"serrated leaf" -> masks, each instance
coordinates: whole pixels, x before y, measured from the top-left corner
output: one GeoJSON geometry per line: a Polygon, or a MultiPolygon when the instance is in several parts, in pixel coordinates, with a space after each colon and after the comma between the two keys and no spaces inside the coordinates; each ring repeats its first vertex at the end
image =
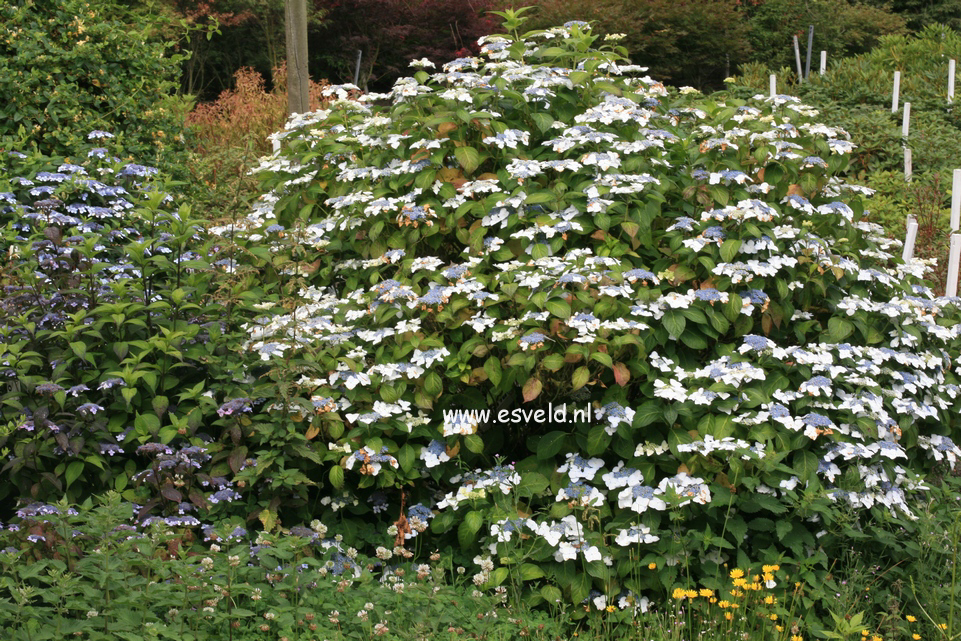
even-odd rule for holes
{"type": "Polygon", "coordinates": [[[793,529],[793,521],[786,519],[778,520],[775,524],[776,533],[778,540],[782,541],[790,534],[793,529]]]}
{"type": "Polygon", "coordinates": [[[258,518],[262,524],[265,531],[269,532],[273,530],[277,523],[277,513],[269,509],[264,509],[258,516],[258,518]]]}

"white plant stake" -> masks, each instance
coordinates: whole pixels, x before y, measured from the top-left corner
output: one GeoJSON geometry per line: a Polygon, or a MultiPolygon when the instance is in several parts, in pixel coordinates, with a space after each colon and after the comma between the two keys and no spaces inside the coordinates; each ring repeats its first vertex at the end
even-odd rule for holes
{"type": "Polygon", "coordinates": [[[901,76],[900,71],[894,71],[894,78],[891,113],[897,113],[899,101],[900,79],[901,76]]]}
{"type": "Polygon", "coordinates": [[[950,241],[949,262],[946,286],[945,287],[945,296],[956,296],[957,292],[959,271],[959,260],[961,260],[961,234],[952,234],[950,241]]]}
{"type": "Polygon", "coordinates": [[[904,174],[906,182],[911,182],[913,173],[912,150],[905,145],[904,150],[904,174]]]}
{"type": "Polygon", "coordinates": [[[909,132],[910,114],[911,106],[911,102],[905,102],[904,105],[901,136],[902,138],[902,145],[906,145],[909,132]]]}
{"type": "Polygon", "coordinates": [[[796,60],[797,69],[799,80],[802,84],[804,79],[803,72],[800,52],[798,38],[795,34],[793,37],[793,43],[796,60]]]}
{"type": "Polygon", "coordinates": [[[916,241],[918,229],[918,224],[914,216],[908,216],[906,228],[906,238],[904,244],[902,255],[902,260],[906,262],[912,259],[914,255],[914,248],[916,241]]]}
{"type": "Polygon", "coordinates": [[[956,60],[950,58],[949,62],[948,83],[948,91],[947,100],[950,105],[953,101],[955,86],[956,64],[956,60]]]}
{"type": "Polygon", "coordinates": [[[961,223],[961,169],[955,169],[953,173],[952,192],[950,223],[952,232],[957,232],[961,223]]]}
{"type": "Polygon", "coordinates": [[[776,95],[776,74],[771,74],[769,78],[770,97],[773,101],[776,95]]]}
{"type": "Polygon", "coordinates": [[[823,49],[820,53],[820,75],[824,75],[826,71],[827,52],[823,49]]]}

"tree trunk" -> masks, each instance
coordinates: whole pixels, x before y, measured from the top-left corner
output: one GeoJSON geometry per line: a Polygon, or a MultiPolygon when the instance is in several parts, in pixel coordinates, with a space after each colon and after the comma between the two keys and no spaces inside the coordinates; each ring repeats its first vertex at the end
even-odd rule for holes
{"type": "Polygon", "coordinates": [[[287,65],[287,78],[288,114],[309,112],[309,79],[307,61],[307,19],[306,0],[285,0],[285,22],[287,65]]]}

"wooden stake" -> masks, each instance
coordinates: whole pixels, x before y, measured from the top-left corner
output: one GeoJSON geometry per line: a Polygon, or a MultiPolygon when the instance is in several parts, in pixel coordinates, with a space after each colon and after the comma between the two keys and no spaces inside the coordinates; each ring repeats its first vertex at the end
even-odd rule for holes
{"type": "Polygon", "coordinates": [[[952,193],[950,218],[951,232],[957,232],[961,223],[961,169],[955,169],[953,172],[952,193]]]}
{"type": "Polygon", "coordinates": [[[899,100],[900,80],[901,76],[900,71],[894,71],[894,78],[891,113],[896,113],[898,110],[899,100]]]}
{"type": "Polygon", "coordinates": [[[904,244],[902,255],[902,260],[906,262],[912,259],[914,254],[914,248],[917,236],[918,224],[914,216],[909,216],[906,228],[906,238],[904,244]]]}
{"type": "Polygon", "coordinates": [[[949,262],[946,286],[945,287],[945,295],[952,297],[957,295],[958,280],[959,272],[959,259],[961,259],[961,234],[952,234],[950,239],[949,262]]]}

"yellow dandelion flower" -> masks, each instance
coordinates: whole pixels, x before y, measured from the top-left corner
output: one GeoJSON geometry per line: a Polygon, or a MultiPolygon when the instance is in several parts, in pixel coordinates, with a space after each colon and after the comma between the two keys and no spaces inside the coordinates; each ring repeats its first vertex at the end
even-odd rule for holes
{"type": "Polygon", "coordinates": [[[693,589],[690,589],[685,591],[685,596],[688,598],[693,599],[698,597],[698,591],[693,589]]]}
{"type": "Polygon", "coordinates": [[[867,629],[863,629],[861,632],[861,636],[863,637],[867,637],[870,634],[868,630],[867,629]]]}
{"type": "Polygon", "coordinates": [[[905,617],[907,621],[912,623],[917,621],[916,617],[915,617],[912,615],[908,615],[905,617]]]}
{"type": "Polygon", "coordinates": [[[769,595],[764,598],[764,603],[768,605],[772,605],[777,603],[777,598],[772,595],[769,595]]]}
{"type": "Polygon", "coordinates": [[[774,576],[772,573],[766,572],[762,575],[763,580],[767,582],[768,581],[772,581],[774,580],[774,576]]]}
{"type": "Polygon", "coordinates": [[[617,609],[615,605],[609,605],[605,608],[608,613],[612,613],[613,612],[617,609]]]}
{"type": "Polygon", "coordinates": [[[776,625],[775,627],[776,631],[781,632],[783,632],[784,629],[782,625],[776,625]]]}
{"type": "Polygon", "coordinates": [[[725,600],[721,600],[718,604],[720,608],[725,609],[729,607],[730,607],[731,603],[729,601],[725,600]]]}
{"type": "Polygon", "coordinates": [[[872,636],[872,641],[883,641],[882,637],[878,635],[876,635],[872,636]]]}
{"type": "Polygon", "coordinates": [[[740,604],[736,603],[732,603],[731,606],[732,609],[736,609],[740,608],[740,604]]]}
{"type": "Polygon", "coordinates": [[[762,571],[765,573],[771,573],[775,572],[779,570],[779,565],[775,564],[773,565],[766,565],[762,566],[762,571]]]}
{"type": "Polygon", "coordinates": [[[803,639],[801,636],[797,635],[792,635],[790,641],[803,641],[803,639]]]}
{"type": "Polygon", "coordinates": [[[699,595],[704,598],[708,598],[713,597],[713,591],[709,589],[705,588],[701,588],[699,591],[699,595]]]}
{"type": "Polygon", "coordinates": [[[946,623],[942,623],[937,626],[942,630],[947,630],[948,626],[946,623]]]}
{"type": "Polygon", "coordinates": [[[738,588],[745,587],[747,584],[747,580],[743,578],[737,578],[731,583],[736,587],[740,587],[738,588]]]}
{"type": "Polygon", "coordinates": [[[731,621],[733,618],[733,613],[731,612],[726,612],[725,611],[724,616],[727,621],[731,621]]]}
{"type": "Polygon", "coordinates": [[[762,588],[762,584],[758,582],[754,582],[746,586],[746,588],[753,591],[760,591],[762,588]]]}
{"type": "Polygon", "coordinates": [[[678,587],[673,590],[672,594],[672,598],[677,599],[683,599],[686,595],[686,591],[682,588],[678,587]]]}
{"type": "Polygon", "coordinates": [[[772,613],[768,616],[771,621],[775,621],[778,619],[778,615],[776,613],[772,613]]]}
{"type": "Polygon", "coordinates": [[[744,576],[744,572],[740,569],[736,568],[730,571],[730,578],[735,579],[736,579],[740,578],[744,576]]]}
{"type": "Polygon", "coordinates": [[[652,562],[648,564],[648,569],[653,570],[654,570],[658,567],[657,566],[656,562],[652,562]]]}
{"type": "Polygon", "coordinates": [[[919,641],[921,640],[921,636],[919,634],[915,633],[913,634],[912,635],[912,639],[915,641],[919,641]]]}

